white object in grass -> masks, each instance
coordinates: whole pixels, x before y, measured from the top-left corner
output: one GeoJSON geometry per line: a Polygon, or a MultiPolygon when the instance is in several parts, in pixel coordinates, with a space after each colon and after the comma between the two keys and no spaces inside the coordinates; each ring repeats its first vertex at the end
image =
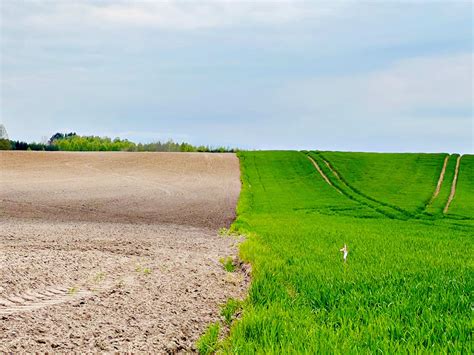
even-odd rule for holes
{"type": "Polygon", "coordinates": [[[348,254],[348,251],[347,246],[345,243],[344,246],[341,250],[340,248],[340,252],[343,252],[343,256],[344,262],[346,262],[348,254]]]}

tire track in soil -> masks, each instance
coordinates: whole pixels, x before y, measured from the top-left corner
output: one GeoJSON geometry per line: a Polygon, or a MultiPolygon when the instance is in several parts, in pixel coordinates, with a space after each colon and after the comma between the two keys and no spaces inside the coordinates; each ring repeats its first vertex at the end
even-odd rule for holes
{"type": "Polygon", "coordinates": [[[427,206],[429,206],[432,204],[439,194],[441,187],[443,183],[447,165],[450,157],[449,153],[445,158],[444,161],[442,169],[438,180],[437,185],[432,197],[429,202],[427,206]]]}
{"type": "Polygon", "coordinates": [[[455,171],[451,187],[451,191],[446,205],[443,211],[444,214],[448,213],[450,205],[455,196],[456,192],[456,186],[458,177],[459,169],[461,158],[463,156],[459,155],[456,162],[455,171]]]}
{"type": "Polygon", "coordinates": [[[210,324],[220,319],[220,306],[230,298],[244,297],[247,293],[240,273],[229,279],[218,259],[224,256],[236,255],[237,247],[233,239],[218,237],[217,229],[228,225],[235,219],[235,209],[241,187],[239,164],[236,154],[138,153],[84,153],[0,152],[2,167],[7,173],[0,176],[0,203],[0,234],[12,235],[15,239],[8,243],[9,250],[0,254],[1,270],[3,256],[16,249],[20,260],[8,257],[8,275],[0,270],[0,319],[0,352],[76,352],[83,353],[114,352],[171,353],[196,351],[195,342],[210,324]],[[122,286],[120,278],[130,276],[136,284],[122,286]],[[132,258],[133,267],[127,267],[118,254],[132,258]],[[28,264],[28,258],[42,263],[38,270],[28,264]],[[106,278],[97,285],[92,280],[103,272],[106,278]],[[142,266],[150,269],[150,274],[138,270],[137,258],[142,266]],[[110,288],[101,285],[109,280],[109,276],[115,279],[110,288]],[[83,166],[85,162],[101,169],[95,171],[83,166]],[[101,252],[116,251],[106,255],[101,265],[101,252]],[[2,288],[3,279],[10,281],[6,290],[2,288]],[[42,249],[37,258],[34,249],[42,249]],[[64,162],[72,162],[65,170],[64,162]],[[24,182],[23,176],[32,177],[24,182]]]}
{"type": "Polygon", "coordinates": [[[131,275],[121,278],[115,278],[105,281],[100,284],[96,284],[87,288],[76,289],[75,287],[52,286],[41,289],[34,289],[23,292],[0,297],[0,316],[4,316],[22,312],[34,311],[45,307],[63,304],[102,293],[111,290],[115,285],[127,283],[127,285],[135,283],[133,277],[131,275]]]}
{"type": "Polygon", "coordinates": [[[49,306],[56,305],[68,302],[92,295],[93,292],[86,290],[82,290],[74,291],[70,289],[62,287],[50,287],[40,290],[32,290],[17,294],[0,297],[0,316],[10,315],[15,313],[33,311],[49,306]]]}

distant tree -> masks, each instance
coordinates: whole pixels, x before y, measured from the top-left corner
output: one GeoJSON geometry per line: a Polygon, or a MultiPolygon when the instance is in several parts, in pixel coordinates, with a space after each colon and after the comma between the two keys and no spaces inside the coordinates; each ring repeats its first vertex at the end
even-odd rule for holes
{"type": "Polygon", "coordinates": [[[24,142],[16,141],[11,141],[11,145],[13,150],[27,150],[28,148],[28,143],[24,142]]]}
{"type": "Polygon", "coordinates": [[[33,142],[34,143],[29,143],[28,146],[27,150],[40,151],[45,151],[47,146],[45,144],[33,142]]]}
{"type": "Polygon", "coordinates": [[[64,134],[62,133],[55,133],[49,140],[49,144],[53,144],[56,140],[64,139],[64,134]]]}
{"type": "Polygon", "coordinates": [[[12,146],[9,140],[7,139],[0,139],[0,150],[8,150],[12,149],[12,146]]]}
{"type": "Polygon", "coordinates": [[[180,146],[180,151],[183,152],[195,152],[196,150],[197,149],[193,146],[187,143],[182,142],[180,146]]]}
{"type": "Polygon", "coordinates": [[[74,132],[66,133],[67,134],[59,133],[60,132],[56,133],[49,139],[48,143],[51,145],[55,140],[59,140],[74,136],[78,135],[74,132]]]}
{"type": "MultiPolygon", "coordinates": [[[[233,152],[237,150],[223,147],[215,148],[208,146],[194,146],[185,142],[178,143],[171,140],[164,142],[159,141],[146,144],[141,143],[137,144],[126,139],[114,138],[94,136],[82,136],[78,135],[74,132],[66,133],[61,133],[57,132],[45,143],[29,143],[18,141],[7,141],[11,144],[9,149],[20,150],[70,151],[116,151],[139,152],[233,152]]],[[[3,143],[4,149],[8,144],[3,143]]]]}

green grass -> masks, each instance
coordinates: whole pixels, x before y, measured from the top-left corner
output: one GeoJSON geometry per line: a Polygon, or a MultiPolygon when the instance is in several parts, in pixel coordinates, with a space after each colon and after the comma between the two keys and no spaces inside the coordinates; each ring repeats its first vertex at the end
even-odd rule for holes
{"type": "Polygon", "coordinates": [[[378,200],[364,193],[352,186],[352,184],[335,168],[331,162],[330,162],[318,152],[310,152],[308,155],[319,167],[334,187],[341,193],[348,198],[357,202],[381,214],[386,217],[394,219],[406,219],[413,215],[411,213],[396,206],[378,200]]]}
{"type": "Polygon", "coordinates": [[[226,303],[223,307],[221,311],[221,315],[224,319],[225,323],[229,326],[235,318],[238,311],[240,311],[242,307],[242,301],[231,298],[226,303]]]}
{"type": "Polygon", "coordinates": [[[235,270],[235,266],[232,257],[228,257],[224,258],[221,258],[219,261],[222,265],[224,269],[228,272],[234,272],[235,270]]]}
{"type": "Polygon", "coordinates": [[[320,155],[330,162],[339,173],[349,181],[351,186],[358,191],[376,200],[406,211],[412,213],[421,212],[431,198],[440,174],[446,154],[408,154],[386,153],[352,153],[330,152],[319,152],[320,155]]]}
{"type": "Polygon", "coordinates": [[[443,181],[438,196],[426,207],[426,212],[439,216],[443,214],[443,210],[447,202],[451,191],[451,187],[454,175],[456,162],[458,155],[454,154],[449,156],[449,158],[446,169],[443,181]]]}
{"type": "Polygon", "coordinates": [[[213,354],[218,350],[219,346],[218,341],[220,329],[219,323],[212,323],[208,328],[204,335],[197,342],[196,346],[200,354],[204,355],[213,354]]]}
{"type": "MultiPolygon", "coordinates": [[[[238,207],[238,217],[232,228],[248,236],[241,246],[241,257],[252,264],[252,283],[239,320],[233,323],[229,337],[219,345],[221,351],[235,353],[284,353],[403,352],[469,352],[471,337],[471,301],[473,286],[473,226],[463,220],[455,221],[441,217],[417,218],[417,214],[423,211],[435,188],[444,159],[444,155],[386,155],[360,154],[352,155],[359,163],[343,157],[344,153],[323,153],[348,184],[339,183],[346,193],[342,194],[324,181],[303,152],[241,152],[240,156],[243,187],[238,207]],[[344,264],[339,250],[346,242],[349,247],[348,262],[344,264]],[[412,186],[402,186],[402,176],[410,177],[412,186]],[[372,169],[361,169],[361,164],[372,169]],[[398,186],[395,191],[390,181],[398,186]]],[[[452,208],[464,211],[472,205],[472,169],[462,168],[464,178],[459,180],[458,193],[452,208]]],[[[469,158],[462,163],[473,165],[469,158]]]]}
{"type": "Polygon", "coordinates": [[[464,155],[461,159],[460,167],[457,186],[457,191],[447,215],[467,217],[473,219],[474,219],[474,155],[464,155]]]}

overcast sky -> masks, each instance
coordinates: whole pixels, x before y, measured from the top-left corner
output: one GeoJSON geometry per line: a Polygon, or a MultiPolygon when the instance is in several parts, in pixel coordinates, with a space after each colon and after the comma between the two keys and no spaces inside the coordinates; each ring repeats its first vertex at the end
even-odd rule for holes
{"type": "Polygon", "coordinates": [[[1,8],[0,34],[1,62],[0,122],[4,123],[12,139],[39,140],[58,131],[121,137],[143,142],[171,138],[197,144],[224,145],[252,149],[316,149],[362,151],[414,151],[473,152],[473,10],[471,2],[393,1],[300,2],[176,1],[38,1],[0,0],[1,8]]]}

